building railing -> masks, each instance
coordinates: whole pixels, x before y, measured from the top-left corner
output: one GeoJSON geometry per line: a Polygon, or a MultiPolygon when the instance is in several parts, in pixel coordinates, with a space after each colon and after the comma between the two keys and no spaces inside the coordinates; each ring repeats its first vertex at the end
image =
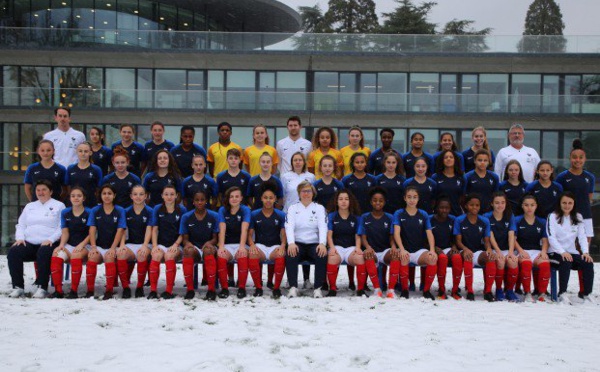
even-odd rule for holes
{"type": "Polygon", "coordinates": [[[188,52],[225,50],[232,51],[270,51],[312,53],[371,53],[390,54],[433,53],[514,53],[537,54],[587,54],[600,52],[600,36],[544,36],[498,35],[487,36],[473,35],[407,35],[385,34],[336,34],[217,32],[162,31],[152,30],[113,30],[95,29],[89,29],[39,28],[0,28],[0,48],[21,49],[49,49],[80,48],[88,50],[103,50],[107,48],[163,50],[188,52]]]}
{"type": "Polygon", "coordinates": [[[45,108],[63,105],[87,109],[108,108],[180,109],[185,110],[221,110],[325,112],[330,111],[416,113],[501,113],[526,114],[600,114],[600,95],[508,94],[465,94],[403,93],[283,92],[236,90],[153,90],[131,89],[56,88],[42,87],[0,87],[0,107],[6,108],[17,107],[36,107],[45,108]]]}

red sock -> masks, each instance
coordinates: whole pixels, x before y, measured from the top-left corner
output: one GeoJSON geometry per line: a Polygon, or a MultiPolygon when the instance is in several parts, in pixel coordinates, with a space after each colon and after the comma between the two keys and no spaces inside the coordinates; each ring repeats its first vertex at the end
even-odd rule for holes
{"type": "MultiPolygon", "coordinates": [[[[347,271],[349,280],[349,284],[355,283],[354,282],[355,269],[353,266],[349,265],[347,265],[347,271]]],[[[338,270],[339,272],[339,268],[338,266],[338,270]]]]}
{"type": "Polygon", "coordinates": [[[87,291],[90,292],[94,292],[95,287],[95,283],[97,272],[97,263],[92,261],[88,261],[86,265],[86,277],[87,291]]]}
{"type": "Polygon", "coordinates": [[[379,280],[378,276],[377,267],[374,260],[366,260],[365,263],[365,267],[368,274],[372,282],[375,289],[380,288],[379,280]]]}
{"type": "Polygon", "coordinates": [[[278,257],[275,259],[274,270],[274,289],[279,289],[284,275],[285,269],[285,258],[283,257],[278,257]]]}
{"type": "Polygon", "coordinates": [[[415,276],[416,268],[414,267],[409,266],[409,283],[414,285],[415,281],[415,276]]]}
{"type": "Polygon", "coordinates": [[[486,263],[484,274],[485,276],[485,284],[484,293],[488,293],[491,292],[494,281],[496,277],[496,262],[492,261],[486,263]]]}
{"type": "Polygon", "coordinates": [[[453,282],[452,293],[457,293],[459,288],[460,283],[463,271],[463,261],[462,256],[458,254],[454,254],[451,259],[452,261],[452,274],[453,282]]]}
{"type": "Polygon", "coordinates": [[[508,268],[507,273],[507,275],[505,285],[505,289],[510,290],[514,290],[515,285],[519,274],[519,270],[518,267],[514,267],[516,268],[508,268]]]}
{"type": "Polygon", "coordinates": [[[129,288],[130,284],[129,277],[129,270],[130,266],[128,261],[126,260],[117,260],[117,267],[118,275],[121,281],[123,288],[129,288]]]}
{"type": "Polygon", "coordinates": [[[269,264],[267,265],[268,271],[268,277],[267,282],[269,283],[273,283],[273,279],[275,270],[275,265],[273,264],[269,264]]]}
{"type": "Polygon", "coordinates": [[[538,283],[537,287],[540,294],[544,294],[546,293],[551,274],[550,262],[541,262],[538,266],[538,283]]]}
{"type": "MultiPolygon", "coordinates": [[[[166,289],[165,289],[167,293],[172,294],[176,277],[176,264],[174,260],[167,260],[165,261],[166,271],[166,289]]],[[[191,287],[193,290],[193,283],[191,287]]]]}
{"type": "Polygon", "coordinates": [[[361,265],[356,265],[356,274],[357,286],[357,290],[364,290],[364,284],[366,280],[367,276],[365,264],[359,264],[361,265]]]}
{"type": "Polygon", "coordinates": [[[138,276],[136,288],[143,288],[143,287],[145,283],[146,277],[148,270],[148,261],[144,260],[145,261],[138,261],[137,264],[137,272],[138,276]]]}
{"type": "Polygon", "coordinates": [[[427,265],[425,268],[424,282],[424,286],[423,291],[426,292],[430,291],[431,287],[436,275],[437,269],[437,265],[427,265]]]}
{"type": "Polygon", "coordinates": [[[523,287],[523,291],[526,293],[530,293],[531,291],[531,280],[532,266],[532,262],[528,260],[521,262],[521,269],[520,273],[521,283],[523,287]]]}
{"type": "Polygon", "coordinates": [[[533,270],[532,268],[532,272],[533,280],[534,291],[539,292],[538,289],[538,270],[533,270]]]}
{"type": "Polygon", "coordinates": [[[505,272],[505,270],[503,267],[502,269],[496,268],[496,273],[495,280],[496,290],[501,290],[505,272]]]}
{"type": "Polygon", "coordinates": [[[58,293],[63,293],[62,283],[63,279],[63,267],[64,259],[56,256],[51,257],[51,277],[54,284],[55,290],[58,293]]]}
{"type": "Polygon", "coordinates": [[[76,292],[77,292],[79,284],[81,279],[83,267],[83,263],[82,259],[71,259],[71,291],[76,292]]]}
{"type": "Polygon", "coordinates": [[[471,261],[464,261],[463,264],[464,273],[465,281],[465,285],[468,293],[473,293],[473,262],[471,261]]]}
{"type": "Polygon", "coordinates": [[[245,288],[246,286],[248,274],[248,257],[242,257],[237,259],[238,271],[238,288],[245,288]]]}
{"type": "MultiPolygon", "coordinates": [[[[578,270],[579,286],[579,293],[584,293],[584,285],[583,276],[583,272],[582,270],[578,270]]],[[[540,293],[542,293],[541,290],[540,293]]]]}
{"type": "Polygon", "coordinates": [[[260,260],[257,258],[248,258],[248,265],[250,273],[251,276],[254,283],[255,288],[260,289],[262,289],[262,282],[260,264],[260,260]]]}
{"type": "Polygon", "coordinates": [[[183,272],[184,278],[186,285],[186,290],[189,291],[193,291],[194,289],[194,258],[192,257],[184,257],[182,260],[183,272]]]}
{"type": "Polygon", "coordinates": [[[216,258],[212,255],[206,255],[204,259],[203,271],[206,273],[205,276],[207,283],[209,291],[215,291],[215,285],[217,270],[217,265],[216,258]]]}
{"type": "MultiPolygon", "coordinates": [[[[400,279],[401,287],[403,291],[408,291],[409,289],[409,279],[411,266],[410,268],[408,264],[406,265],[401,265],[400,270],[400,275],[399,273],[400,279]]],[[[414,270],[414,266],[412,269],[414,270]]],[[[395,288],[390,288],[393,289],[395,288]]]]}
{"type": "Polygon", "coordinates": [[[329,284],[329,289],[333,291],[337,291],[337,288],[336,283],[339,269],[339,265],[327,264],[327,277],[329,284]]]}
{"type": "Polygon", "coordinates": [[[389,267],[389,275],[388,290],[394,290],[395,287],[399,279],[400,275],[400,268],[401,264],[399,260],[394,260],[390,262],[389,267]]]}
{"type": "Polygon", "coordinates": [[[117,276],[117,272],[116,263],[114,262],[106,262],[105,264],[106,286],[106,291],[111,293],[114,289],[115,283],[115,279],[117,276]]]}
{"type": "MultiPolygon", "coordinates": [[[[232,280],[233,282],[234,278],[234,265],[233,263],[229,263],[228,262],[227,267],[228,278],[232,280]]],[[[238,269],[239,271],[239,266],[238,269]]],[[[239,281],[239,278],[238,279],[239,281]]]]}
{"type": "Polygon", "coordinates": [[[148,276],[150,281],[151,291],[156,292],[157,290],[157,286],[160,274],[160,262],[152,260],[150,263],[149,268],[149,272],[148,276]]]}
{"type": "Polygon", "coordinates": [[[219,279],[222,289],[227,289],[229,288],[228,283],[228,263],[226,259],[224,258],[218,257],[217,262],[217,268],[219,279]]]}
{"type": "Polygon", "coordinates": [[[442,253],[438,256],[437,267],[437,274],[439,291],[441,292],[445,292],[446,290],[445,284],[448,262],[448,257],[447,255],[442,253]]]}

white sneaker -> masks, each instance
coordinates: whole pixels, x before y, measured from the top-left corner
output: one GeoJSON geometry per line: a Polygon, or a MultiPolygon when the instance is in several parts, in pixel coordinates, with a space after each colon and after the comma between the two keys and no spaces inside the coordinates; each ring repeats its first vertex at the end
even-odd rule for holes
{"type": "Polygon", "coordinates": [[[308,289],[312,288],[312,284],[309,279],[308,279],[304,281],[303,285],[303,289],[308,289]]]}
{"type": "Polygon", "coordinates": [[[323,294],[320,288],[313,290],[313,297],[316,298],[322,298],[323,296],[323,294]]]}
{"type": "Polygon", "coordinates": [[[394,289],[388,289],[386,294],[386,298],[395,299],[396,297],[394,289]]]}
{"type": "Polygon", "coordinates": [[[298,297],[298,291],[296,287],[290,287],[290,288],[288,292],[288,298],[298,297]]]}
{"type": "Polygon", "coordinates": [[[584,301],[587,302],[594,304],[596,304],[596,302],[591,296],[587,295],[588,296],[584,296],[584,301]]]}
{"type": "Polygon", "coordinates": [[[532,303],[535,302],[531,293],[526,293],[524,297],[523,302],[528,302],[532,303]]]}
{"type": "Polygon", "coordinates": [[[558,297],[558,302],[562,304],[568,305],[572,305],[572,303],[568,296],[567,296],[565,292],[558,297]]]}
{"type": "Polygon", "coordinates": [[[47,297],[48,296],[48,292],[45,290],[41,288],[38,288],[36,292],[33,294],[32,298],[41,299],[43,299],[47,297]]]}
{"type": "Polygon", "coordinates": [[[25,294],[24,289],[20,288],[15,288],[9,295],[10,298],[19,298],[24,296],[25,294]]]}
{"type": "Polygon", "coordinates": [[[374,291],[373,295],[376,297],[382,298],[383,296],[382,290],[379,288],[375,288],[374,291]]]}

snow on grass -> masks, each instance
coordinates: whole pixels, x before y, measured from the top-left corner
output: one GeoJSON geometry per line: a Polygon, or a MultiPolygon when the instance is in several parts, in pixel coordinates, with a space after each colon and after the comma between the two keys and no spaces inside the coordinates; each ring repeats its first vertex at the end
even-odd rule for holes
{"type": "MultiPolygon", "coordinates": [[[[0,371],[106,371],[140,370],[151,371],[269,371],[273,370],[300,371],[369,371],[441,369],[478,371],[551,370],[598,371],[600,364],[594,354],[600,341],[599,297],[592,294],[593,302],[572,305],[548,303],[486,303],[481,297],[482,281],[480,270],[475,273],[477,298],[475,302],[449,300],[432,302],[421,299],[419,294],[412,293],[409,300],[350,297],[345,274],[340,275],[338,298],[312,299],[308,290],[300,298],[273,300],[266,288],[264,297],[239,300],[234,296],[212,303],[201,300],[206,288],[193,300],[184,302],[183,273],[178,270],[175,300],[150,301],[142,299],[98,301],[94,299],[58,300],[10,299],[6,295],[12,290],[5,256],[0,256],[0,371]]],[[[96,295],[103,293],[104,276],[101,267],[97,282],[96,295]]],[[[576,299],[577,277],[573,272],[569,297],[576,299]]],[[[33,264],[26,264],[26,283],[33,283],[33,264]]],[[[164,269],[159,291],[164,288],[164,269]]],[[[29,284],[25,291],[32,292],[35,288],[29,284]]],[[[84,290],[85,280],[80,287],[80,295],[84,290]]]]}

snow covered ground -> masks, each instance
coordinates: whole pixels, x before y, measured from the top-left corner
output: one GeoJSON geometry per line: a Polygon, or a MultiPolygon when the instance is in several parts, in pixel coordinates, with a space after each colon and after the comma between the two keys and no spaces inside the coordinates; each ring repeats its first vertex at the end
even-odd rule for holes
{"type": "MultiPolygon", "coordinates": [[[[347,277],[342,269],[338,298],[314,299],[308,296],[291,299],[249,298],[240,301],[236,297],[209,303],[202,300],[206,288],[193,301],[183,301],[183,277],[179,266],[177,286],[178,299],[168,301],[150,301],[142,299],[99,301],[91,299],[59,300],[9,299],[6,294],[12,289],[5,256],[0,256],[0,371],[139,371],[243,371],[300,370],[347,371],[425,370],[432,367],[441,370],[516,371],[550,370],[557,371],[600,371],[600,361],[596,353],[600,342],[600,297],[592,294],[593,302],[572,305],[547,303],[486,303],[481,298],[482,280],[480,271],[476,270],[477,302],[448,300],[431,302],[422,300],[416,293],[409,301],[351,297],[346,289],[347,277]]],[[[100,268],[96,294],[103,293],[104,269],[100,268]]],[[[33,283],[33,264],[26,264],[26,283],[33,283]]],[[[572,299],[576,298],[577,278],[573,272],[570,289],[572,299]]],[[[599,290],[600,280],[597,275],[594,287],[599,290]]],[[[34,286],[28,286],[25,291],[32,292],[34,286]]],[[[600,264],[596,264],[596,273],[600,273],[600,264]]]]}

